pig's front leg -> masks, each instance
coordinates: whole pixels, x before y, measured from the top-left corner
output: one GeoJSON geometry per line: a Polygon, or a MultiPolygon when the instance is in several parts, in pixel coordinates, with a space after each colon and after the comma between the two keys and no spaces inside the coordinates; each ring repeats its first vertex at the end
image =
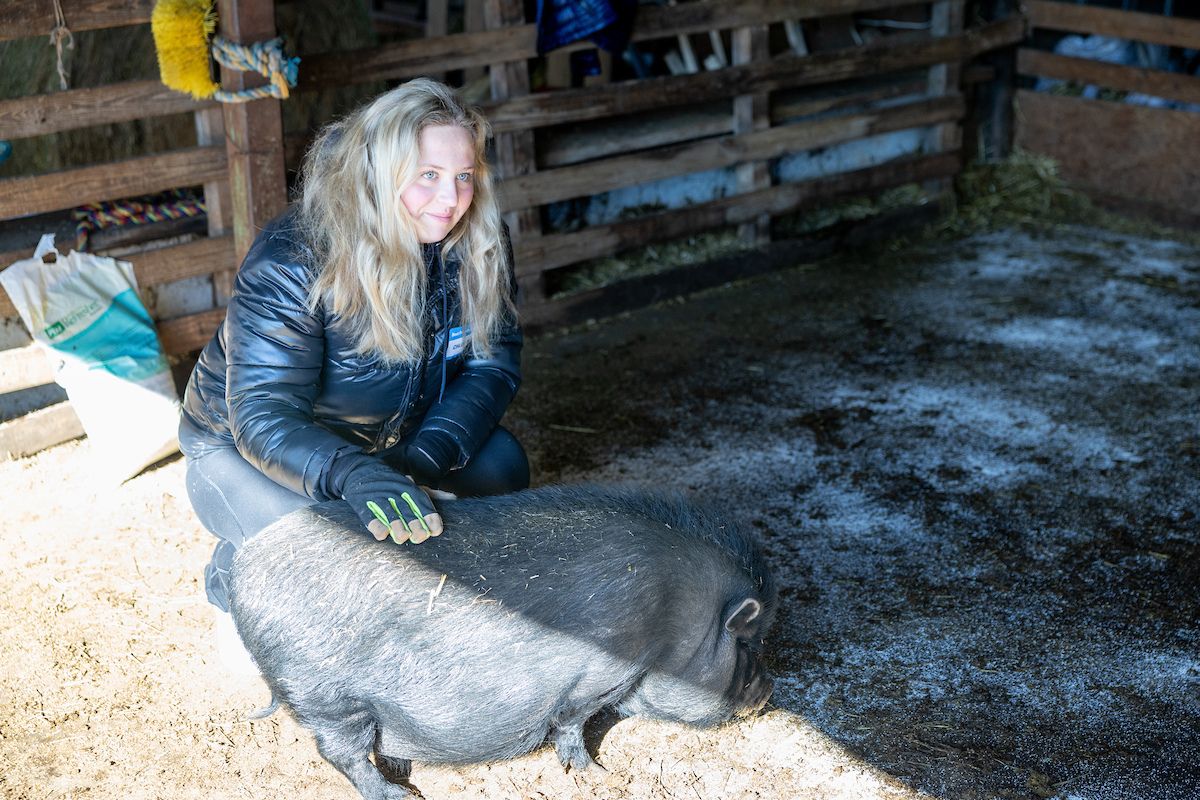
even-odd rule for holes
{"type": "Polygon", "coordinates": [[[559,721],[553,728],[549,738],[554,744],[559,759],[564,768],[579,771],[594,767],[602,771],[606,771],[604,767],[596,762],[587,751],[584,741],[584,726],[591,713],[559,721]]]}

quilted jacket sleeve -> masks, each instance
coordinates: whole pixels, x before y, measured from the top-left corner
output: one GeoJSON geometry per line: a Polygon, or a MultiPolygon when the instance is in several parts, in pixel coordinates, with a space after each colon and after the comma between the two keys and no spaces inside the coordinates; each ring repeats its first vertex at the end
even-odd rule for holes
{"type": "MultiPolygon", "coordinates": [[[[491,355],[486,358],[467,356],[460,372],[446,388],[441,400],[429,409],[413,441],[413,445],[429,454],[443,472],[464,466],[490,436],[515,396],[521,382],[520,357],[523,344],[523,335],[516,317],[510,316],[505,322],[493,346],[491,355]]],[[[516,296],[515,276],[510,268],[510,291],[516,296]]],[[[513,263],[510,244],[508,264],[513,263]]]]}
{"type": "Polygon", "coordinates": [[[294,254],[295,245],[283,235],[267,231],[256,240],[239,271],[225,321],[227,370],[226,391],[230,425],[236,447],[244,458],[277,483],[317,500],[340,498],[340,487],[327,486],[327,477],[334,458],[340,454],[361,453],[359,449],[313,422],[313,405],[319,389],[324,355],[324,316],[308,313],[306,302],[309,272],[294,254]]]}

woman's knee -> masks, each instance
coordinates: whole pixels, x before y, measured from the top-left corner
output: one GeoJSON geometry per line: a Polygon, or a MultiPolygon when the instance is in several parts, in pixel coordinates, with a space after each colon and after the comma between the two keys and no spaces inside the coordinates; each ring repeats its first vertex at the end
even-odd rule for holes
{"type": "Polygon", "coordinates": [[[528,488],[530,481],[530,468],[527,455],[520,443],[511,433],[502,427],[497,427],[481,449],[463,469],[449,474],[440,487],[461,496],[476,496],[504,494],[528,488]]]}

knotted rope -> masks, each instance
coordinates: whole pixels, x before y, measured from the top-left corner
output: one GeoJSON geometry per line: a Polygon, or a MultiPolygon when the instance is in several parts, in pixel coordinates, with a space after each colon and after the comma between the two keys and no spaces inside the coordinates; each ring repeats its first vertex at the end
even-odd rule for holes
{"type": "Polygon", "coordinates": [[[54,0],[54,7],[56,20],[55,25],[50,34],[50,44],[56,47],[57,63],[57,70],[60,80],[60,87],[64,90],[68,89],[68,77],[63,58],[64,45],[69,50],[74,48],[73,36],[66,23],[60,0],[54,0]]]}
{"type": "Polygon", "coordinates": [[[298,74],[299,57],[288,58],[284,55],[281,37],[245,46],[217,35],[212,42],[212,52],[216,60],[224,66],[241,71],[255,71],[270,79],[267,85],[234,92],[218,89],[212,97],[220,102],[239,103],[270,96],[287,100],[290,88],[295,86],[298,74]]]}

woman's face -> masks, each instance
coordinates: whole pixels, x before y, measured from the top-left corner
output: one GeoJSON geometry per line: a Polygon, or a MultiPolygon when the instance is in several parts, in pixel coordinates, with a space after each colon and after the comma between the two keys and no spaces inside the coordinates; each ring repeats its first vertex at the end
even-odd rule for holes
{"type": "Polygon", "coordinates": [[[424,128],[419,135],[419,163],[417,178],[400,192],[400,199],[405,210],[416,225],[421,243],[441,242],[463,216],[472,202],[475,163],[473,139],[468,131],[456,125],[436,125],[424,128]]]}

